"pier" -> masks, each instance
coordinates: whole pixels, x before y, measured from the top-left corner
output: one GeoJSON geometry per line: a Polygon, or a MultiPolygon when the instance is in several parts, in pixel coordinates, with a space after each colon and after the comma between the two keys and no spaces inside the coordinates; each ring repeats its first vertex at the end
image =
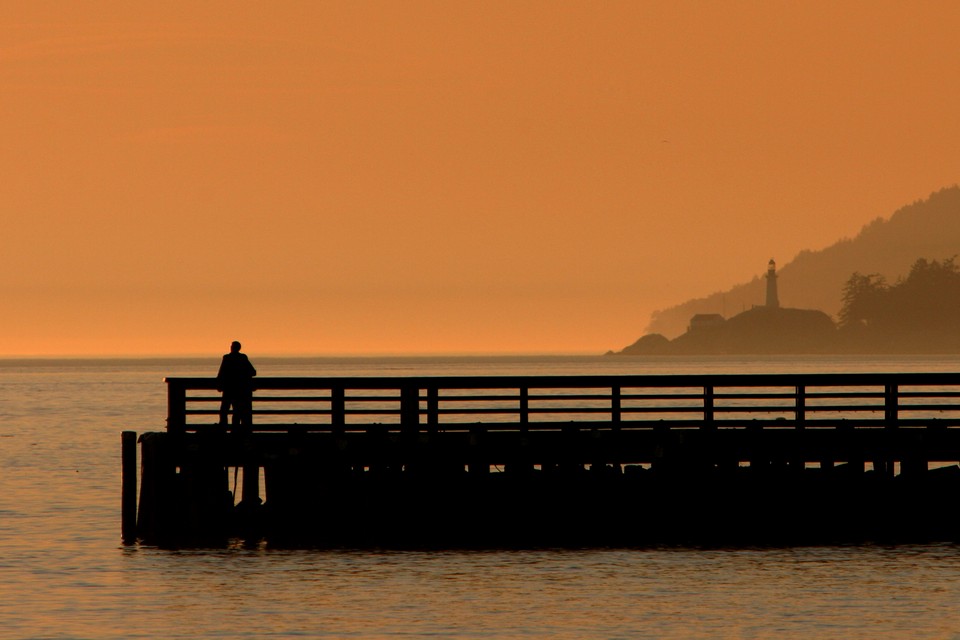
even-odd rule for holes
{"type": "Polygon", "coordinates": [[[151,544],[214,544],[230,538],[263,539],[273,545],[350,546],[503,546],[691,544],[801,544],[822,542],[960,540],[956,503],[960,482],[960,374],[898,374],[277,378],[256,379],[251,427],[234,430],[217,424],[220,398],[213,378],[168,378],[168,414],[164,431],[123,434],[123,539],[151,544]],[[140,446],[140,480],[137,484],[137,441],[140,446]]]}

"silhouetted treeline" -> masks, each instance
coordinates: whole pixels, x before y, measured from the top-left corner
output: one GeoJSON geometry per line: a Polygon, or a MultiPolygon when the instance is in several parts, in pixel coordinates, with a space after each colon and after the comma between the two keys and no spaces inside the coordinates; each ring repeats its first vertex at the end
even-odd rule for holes
{"type": "MultiPolygon", "coordinates": [[[[786,262],[777,255],[779,295],[781,306],[805,309],[818,309],[837,318],[843,305],[842,294],[845,278],[856,271],[862,274],[882,273],[894,277],[908,272],[918,256],[941,257],[956,254],[960,245],[960,187],[954,186],[931,194],[928,199],[903,207],[887,219],[878,218],[865,226],[854,239],[843,239],[822,250],[800,252],[793,260],[786,262]]],[[[655,313],[645,333],[659,333],[671,338],[684,333],[692,316],[698,314],[722,314],[727,318],[765,302],[765,281],[762,277],[768,257],[763,247],[758,247],[757,275],[751,281],[655,313]]]]}
{"type": "Polygon", "coordinates": [[[942,261],[919,259],[914,263],[907,276],[890,285],[883,275],[875,273],[865,275],[857,271],[848,279],[842,293],[842,306],[838,316],[841,344],[885,351],[953,351],[960,348],[960,269],[954,257],[942,261]]]}

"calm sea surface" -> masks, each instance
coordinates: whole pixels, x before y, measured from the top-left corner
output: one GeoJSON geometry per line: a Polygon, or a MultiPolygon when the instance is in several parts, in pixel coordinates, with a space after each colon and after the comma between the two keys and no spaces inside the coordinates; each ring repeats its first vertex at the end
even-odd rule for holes
{"type": "MultiPolygon", "coordinates": [[[[215,375],[220,356],[198,360],[0,360],[0,638],[284,638],[291,637],[590,638],[680,638],[701,637],[960,638],[960,547],[951,545],[709,549],[682,548],[440,552],[278,550],[239,544],[222,550],[174,551],[120,546],[120,431],[163,430],[165,414],[165,376],[215,375]]],[[[960,358],[675,358],[647,361],[628,358],[268,359],[251,356],[261,376],[573,374],[960,371],[960,358]]]]}

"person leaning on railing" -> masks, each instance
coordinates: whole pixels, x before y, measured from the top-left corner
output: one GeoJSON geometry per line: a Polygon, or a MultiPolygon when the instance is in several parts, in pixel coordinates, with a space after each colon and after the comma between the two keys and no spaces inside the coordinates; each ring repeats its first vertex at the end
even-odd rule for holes
{"type": "Polygon", "coordinates": [[[223,392],[219,415],[219,424],[225,427],[227,423],[227,417],[232,405],[233,411],[233,427],[236,431],[240,425],[247,427],[251,426],[252,410],[252,395],[253,387],[252,378],[256,375],[256,371],[246,355],[240,352],[241,346],[240,342],[233,340],[229,353],[224,355],[217,375],[217,390],[223,392]]]}

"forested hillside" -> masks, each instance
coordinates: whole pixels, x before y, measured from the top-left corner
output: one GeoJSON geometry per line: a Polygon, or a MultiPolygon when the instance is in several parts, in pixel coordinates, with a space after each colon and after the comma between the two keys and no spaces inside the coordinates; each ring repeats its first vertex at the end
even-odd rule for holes
{"type": "Polygon", "coordinates": [[[921,259],[914,263],[908,275],[890,285],[882,275],[853,273],[843,289],[843,305],[839,313],[839,343],[850,349],[857,350],[891,352],[956,352],[960,347],[960,270],[954,258],[942,261],[921,259]]]}
{"type": "MultiPolygon", "coordinates": [[[[888,219],[879,218],[864,227],[856,237],[840,241],[820,251],[802,251],[791,261],[778,267],[780,304],[786,307],[821,310],[835,317],[840,312],[844,287],[852,273],[881,274],[891,283],[907,275],[918,258],[933,260],[947,260],[960,253],[960,187],[954,186],[934,193],[929,198],[899,209],[888,219]]],[[[685,331],[692,316],[699,313],[723,313],[729,317],[765,301],[765,282],[759,275],[751,281],[707,297],[688,301],[671,308],[655,312],[645,333],[658,333],[673,339],[685,331]]]]}

